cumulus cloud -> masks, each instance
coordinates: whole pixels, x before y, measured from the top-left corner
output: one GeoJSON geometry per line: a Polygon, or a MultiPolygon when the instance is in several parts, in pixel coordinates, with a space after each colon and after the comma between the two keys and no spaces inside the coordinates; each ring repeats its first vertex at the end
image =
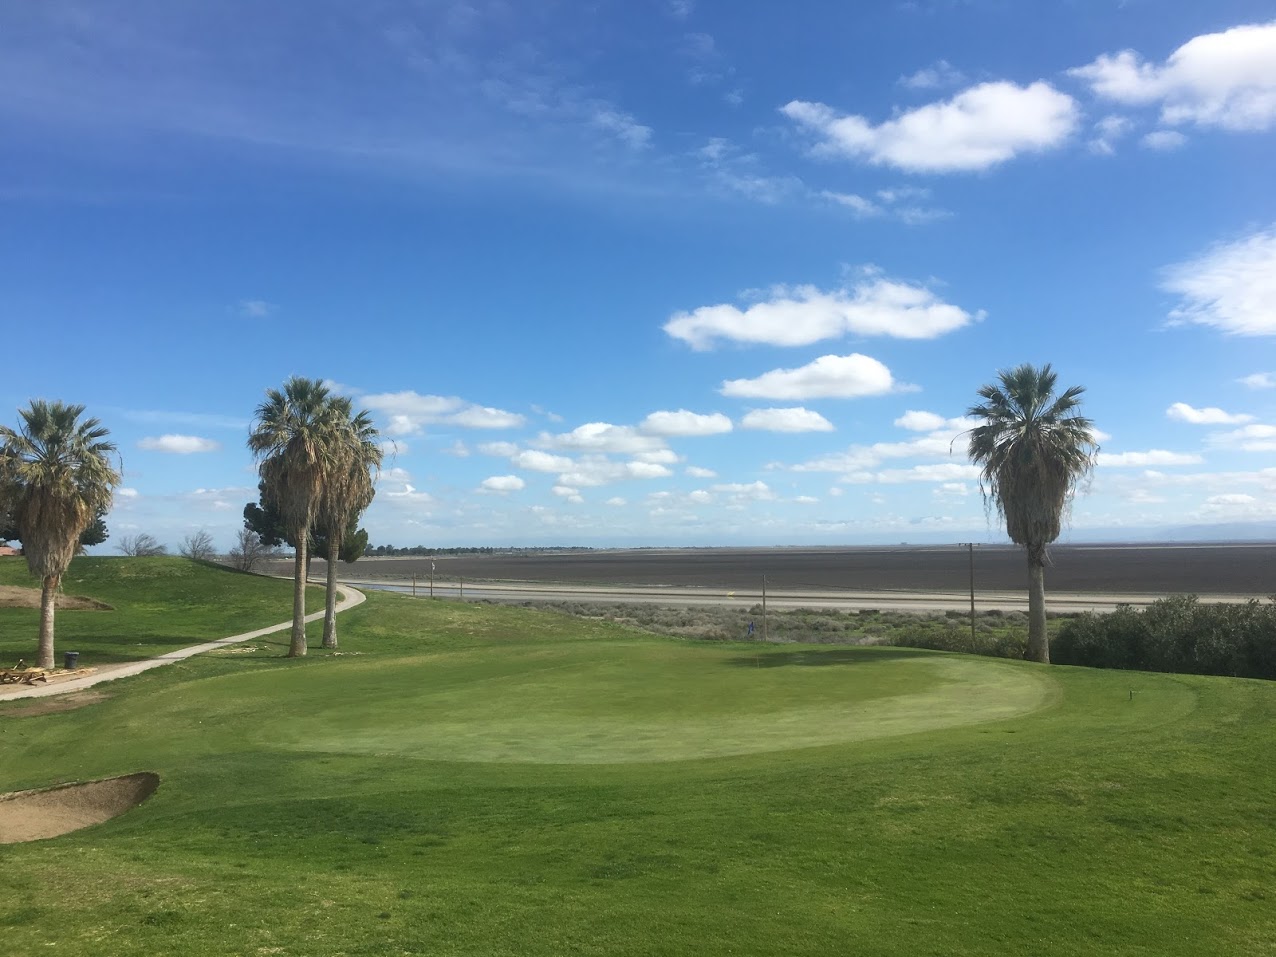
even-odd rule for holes
{"type": "Polygon", "coordinates": [[[1117,453],[1100,452],[1097,458],[1098,466],[1121,468],[1130,467],[1169,466],[1199,464],[1205,460],[1197,453],[1183,453],[1157,449],[1152,450],[1117,453]]]}
{"type": "Polygon", "coordinates": [[[558,476],[559,484],[572,487],[595,487],[628,480],[665,478],[674,474],[667,466],[657,463],[638,461],[618,462],[603,455],[590,454],[581,457],[575,461],[572,468],[558,476]]]}
{"type": "Polygon", "coordinates": [[[1196,259],[1173,266],[1167,270],[1163,288],[1182,297],[1180,305],[1170,313],[1170,322],[1199,324],[1218,329],[1226,334],[1250,336],[1276,335],[1276,230],[1274,226],[1253,233],[1234,242],[1217,245],[1196,259]]]}
{"type": "Polygon", "coordinates": [[[1216,425],[1245,423],[1253,420],[1254,416],[1242,413],[1228,413],[1218,407],[1209,407],[1198,409],[1182,402],[1175,402],[1166,411],[1167,417],[1173,420],[1194,424],[1216,425]]]}
{"type": "Polygon", "coordinates": [[[666,447],[663,438],[644,433],[630,426],[620,426],[603,422],[585,423],[570,432],[558,434],[541,433],[537,441],[544,447],[561,450],[603,453],[630,454],[655,451],[666,447]]]}
{"type": "Polygon", "coordinates": [[[774,500],[776,496],[772,489],[765,483],[759,480],[752,483],[726,483],[710,486],[713,492],[728,496],[731,500],[738,503],[754,501],[767,501],[774,500]]]}
{"type": "Polygon", "coordinates": [[[835,431],[834,426],[821,414],[803,407],[755,409],[747,413],[741,421],[741,426],[747,429],[787,433],[822,432],[835,431]]]}
{"type": "Polygon", "coordinates": [[[897,484],[917,482],[944,483],[948,484],[979,479],[980,470],[977,466],[957,463],[918,464],[909,468],[891,469],[875,472],[861,472],[848,474],[843,480],[856,484],[878,483],[883,484],[897,484]]]}
{"type": "Polygon", "coordinates": [[[1062,144],[1076,128],[1080,112],[1073,98],[1040,81],[1025,87],[1002,81],[971,86],[948,101],[929,104],[903,113],[877,126],[862,116],[840,114],[825,104],[794,100],[780,109],[785,116],[822,138],[813,151],[818,155],[849,157],[914,172],[946,172],[984,170],[1026,152],[1039,152],[1062,144]]]}
{"type": "Polygon", "coordinates": [[[923,286],[872,276],[851,287],[824,292],[813,286],[777,289],[771,299],[743,308],[728,304],[702,306],[692,311],[676,313],[663,327],[666,333],[698,350],[710,349],[719,341],[786,346],[800,346],[847,335],[884,336],[905,339],[930,339],[943,335],[984,317],[948,303],[923,286]]]}
{"type": "Polygon", "coordinates": [[[552,489],[553,494],[560,497],[573,504],[583,504],[584,500],[578,490],[569,486],[559,485],[555,485],[552,489]]]}
{"type": "Polygon", "coordinates": [[[480,484],[480,490],[504,494],[510,492],[522,490],[526,484],[523,479],[515,475],[506,475],[502,476],[494,476],[484,479],[480,484]]]}
{"type": "Polygon", "coordinates": [[[718,473],[711,469],[695,466],[688,466],[685,470],[685,474],[692,477],[701,478],[716,478],[718,473]]]}
{"type": "Polygon", "coordinates": [[[877,359],[857,353],[845,356],[829,355],[820,357],[807,365],[793,369],[776,369],[753,379],[726,380],[720,390],[723,395],[735,397],[798,400],[817,398],[851,398],[885,394],[895,390],[897,385],[889,369],[877,359]]]}
{"type": "Polygon", "coordinates": [[[975,420],[963,417],[947,418],[932,412],[921,410],[909,410],[892,422],[895,426],[918,432],[935,432],[941,430],[947,430],[953,432],[960,432],[974,426],[975,420]]]}
{"type": "Polygon", "coordinates": [[[639,426],[642,431],[651,435],[684,437],[705,436],[731,432],[733,428],[732,419],[720,413],[700,414],[681,409],[677,411],[656,411],[647,416],[639,426]]]}
{"type": "Polygon", "coordinates": [[[517,467],[533,471],[552,473],[560,473],[575,467],[572,459],[537,450],[524,450],[511,455],[511,462],[517,467]]]}
{"type": "Polygon", "coordinates": [[[1242,25],[1222,32],[1196,36],[1173,52],[1163,64],[1147,63],[1133,49],[1099,57],[1091,64],[1071,70],[1070,74],[1088,82],[1095,95],[1126,104],[1159,104],[1161,121],[1169,125],[1187,123],[1233,130],[1266,130],[1276,124],[1276,21],[1264,24],[1242,25]]]}
{"type": "Polygon", "coordinates": [[[145,437],[138,441],[138,448],[150,451],[156,451],[175,454],[189,454],[214,452],[221,449],[221,444],[217,441],[196,436],[176,434],[167,434],[157,437],[145,437]]]}
{"type": "Polygon", "coordinates": [[[525,422],[525,416],[479,405],[454,396],[423,395],[409,389],[400,392],[365,395],[360,398],[360,403],[384,417],[383,431],[390,437],[418,434],[428,425],[447,425],[478,429],[520,428],[525,422]]]}

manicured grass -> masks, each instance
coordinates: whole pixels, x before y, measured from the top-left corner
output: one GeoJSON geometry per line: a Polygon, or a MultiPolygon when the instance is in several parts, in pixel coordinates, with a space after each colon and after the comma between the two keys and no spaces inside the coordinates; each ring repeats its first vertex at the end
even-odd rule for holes
{"type": "MultiPolygon", "coordinates": [[[[65,594],[90,596],[111,606],[113,610],[58,610],[54,621],[58,664],[64,651],[79,651],[81,667],[142,660],[172,650],[289,620],[292,612],[291,582],[242,574],[224,567],[173,557],[129,558],[79,556],[73,560],[62,582],[65,594]]],[[[34,661],[39,625],[39,609],[0,608],[0,666],[12,665],[18,658],[34,661]]],[[[0,557],[0,584],[39,588],[39,581],[29,575],[25,558],[0,557]]],[[[307,601],[309,610],[322,609],[322,589],[310,588],[307,601]]]]}
{"type": "Polygon", "coordinates": [[[625,954],[1174,955],[1274,953],[1276,858],[1276,684],[1244,680],[1094,671],[903,649],[688,643],[551,613],[376,595],[342,618],[342,654],[282,659],[286,635],[255,643],[257,652],[204,656],[109,687],[112,699],[65,713],[13,719],[0,705],[0,783],[17,788],[152,769],[164,777],[160,790],[146,805],[109,823],[47,842],[0,847],[0,932],[5,954],[625,954]]]}

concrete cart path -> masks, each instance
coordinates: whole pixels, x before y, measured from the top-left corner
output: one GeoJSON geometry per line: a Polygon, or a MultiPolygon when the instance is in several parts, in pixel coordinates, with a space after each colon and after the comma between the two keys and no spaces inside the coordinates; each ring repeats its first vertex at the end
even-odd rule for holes
{"type": "MultiPolygon", "coordinates": [[[[35,686],[12,685],[0,688],[0,702],[50,696],[83,690],[101,683],[138,674],[148,670],[177,662],[202,653],[273,634],[291,628],[293,623],[289,621],[253,631],[177,650],[146,660],[102,667],[92,674],[82,677],[35,686]]],[[[338,601],[335,610],[340,613],[363,603],[367,598],[362,592],[344,585],[338,585],[338,601]]],[[[325,613],[321,610],[305,617],[307,622],[321,620],[325,613]]]]}

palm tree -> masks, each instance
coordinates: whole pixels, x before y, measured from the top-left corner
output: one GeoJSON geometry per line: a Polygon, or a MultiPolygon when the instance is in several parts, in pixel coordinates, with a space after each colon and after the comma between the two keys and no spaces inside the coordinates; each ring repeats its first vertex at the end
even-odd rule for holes
{"type": "Polygon", "coordinates": [[[337,647],[335,611],[336,579],[338,556],[347,531],[371,502],[375,493],[375,475],[384,455],[377,441],[379,435],[366,409],[353,416],[349,399],[333,399],[333,414],[342,421],[341,435],[336,447],[331,468],[320,497],[316,521],[318,531],[327,539],[327,571],[323,647],[333,649],[337,647]]]}
{"type": "Polygon", "coordinates": [[[305,656],[307,649],[305,631],[305,597],[308,538],[342,430],[341,416],[335,413],[329,390],[316,380],[294,377],[286,381],[282,390],[268,390],[266,399],[257,409],[248,445],[258,462],[264,495],[279,509],[285,530],[295,545],[293,618],[289,657],[305,656]]]}
{"type": "Polygon", "coordinates": [[[1048,560],[1046,546],[1058,537],[1063,515],[1076,485],[1091,473],[1099,450],[1090,420],[1078,414],[1083,387],[1071,387],[1055,398],[1056,374],[1048,363],[1040,368],[1025,364],[999,374],[1000,385],[984,385],[978,392],[983,402],[970,408],[967,414],[982,421],[970,433],[969,458],[981,468],[980,485],[986,502],[994,503],[1012,541],[1025,547],[1029,572],[1029,659],[1049,663],[1044,594],[1044,568],[1048,560]]]}
{"type": "Polygon", "coordinates": [[[54,667],[54,624],[56,595],[64,572],[79,549],[81,535],[99,514],[110,508],[113,490],[121,481],[120,471],[111,461],[117,447],[106,439],[110,432],[95,418],[80,419],[85,406],[33,400],[28,409],[18,411],[22,421],[17,430],[0,425],[0,497],[20,535],[30,573],[42,579],[41,610],[38,649],[38,667],[54,667]]]}

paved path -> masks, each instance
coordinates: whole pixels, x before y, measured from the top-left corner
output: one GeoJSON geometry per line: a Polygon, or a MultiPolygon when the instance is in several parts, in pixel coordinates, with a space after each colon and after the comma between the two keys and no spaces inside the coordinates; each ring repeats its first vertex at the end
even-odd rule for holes
{"type": "MultiPolygon", "coordinates": [[[[292,624],[291,620],[276,625],[174,651],[146,660],[117,665],[105,666],[84,677],[51,682],[45,685],[0,687],[0,701],[51,696],[82,690],[101,683],[138,674],[148,670],[177,662],[208,651],[259,638],[291,628],[292,624]]],[[[336,610],[339,614],[362,603],[367,599],[362,592],[344,585],[338,585],[338,601],[336,610]]],[[[305,617],[307,622],[321,620],[324,614],[323,609],[305,617]]]]}

